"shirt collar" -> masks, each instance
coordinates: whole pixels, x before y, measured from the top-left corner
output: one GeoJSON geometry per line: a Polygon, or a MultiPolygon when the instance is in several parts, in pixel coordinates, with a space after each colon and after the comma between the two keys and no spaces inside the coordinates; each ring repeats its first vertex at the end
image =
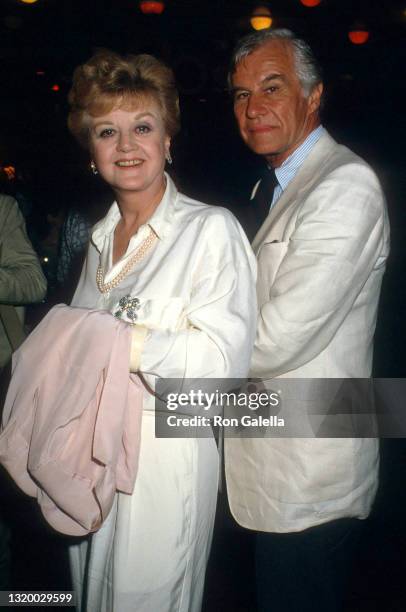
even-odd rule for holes
{"type": "MultiPolygon", "coordinates": [[[[163,239],[170,231],[178,192],[174,183],[168,174],[165,172],[166,186],[165,191],[161,201],[148,221],[146,225],[150,226],[159,239],[163,239]]],[[[121,217],[120,210],[115,201],[110,208],[106,216],[95,225],[92,234],[92,241],[98,250],[102,252],[105,240],[114,230],[121,217]]]]}
{"type": "Polygon", "coordinates": [[[301,166],[313,147],[325,131],[325,129],[320,125],[311,132],[304,141],[282,164],[282,165],[275,169],[275,176],[283,192],[287,186],[297,173],[301,166]]]}

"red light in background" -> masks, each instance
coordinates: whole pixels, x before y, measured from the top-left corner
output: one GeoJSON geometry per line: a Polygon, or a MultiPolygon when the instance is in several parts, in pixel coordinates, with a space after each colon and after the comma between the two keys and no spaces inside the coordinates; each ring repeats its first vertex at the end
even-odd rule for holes
{"type": "Polygon", "coordinates": [[[56,92],[60,90],[60,86],[58,84],[54,84],[51,88],[52,90],[56,92]]]}
{"type": "Polygon", "coordinates": [[[367,30],[363,30],[359,29],[360,30],[353,30],[349,31],[348,35],[349,39],[352,43],[356,45],[360,45],[364,44],[368,41],[369,37],[369,33],[367,30]]]}
{"type": "Polygon", "coordinates": [[[139,4],[141,11],[145,14],[160,14],[164,11],[165,5],[164,1],[156,0],[142,0],[139,4]]]}
{"type": "Polygon", "coordinates": [[[303,5],[307,7],[314,7],[318,6],[321,2],[321,0],[300,0],[303,5]]]}

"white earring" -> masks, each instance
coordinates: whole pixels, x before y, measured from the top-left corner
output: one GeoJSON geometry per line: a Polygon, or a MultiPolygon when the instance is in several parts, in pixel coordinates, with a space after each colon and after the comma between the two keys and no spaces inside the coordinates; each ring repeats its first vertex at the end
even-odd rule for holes
{"type": "Polygon", "coordinates": [[[90,163],[91,170],[94,175],[97,175],[98,173],[98,172],[95,162],[92,160],[90,163]]]}
{"type": "Polygon", "coordinates": [[[169,149],[166,154],[166,160],[170,166],[173,162],[169,149]]]}

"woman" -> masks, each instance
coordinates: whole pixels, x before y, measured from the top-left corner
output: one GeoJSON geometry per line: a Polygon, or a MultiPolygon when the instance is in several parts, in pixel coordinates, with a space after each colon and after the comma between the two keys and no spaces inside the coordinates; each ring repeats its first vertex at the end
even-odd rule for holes
{"type": "MultiPolygon", "coordinates": [[[[75,70],[70,99],[69,128],[90,153],[92,171],[100,175],[114,190],[116,199],[105,218],[94,227],[86,261],[72,304],[78,307],[104,309],[134,324],[130,370],[142,374],[152,388],[158,378],[211,378],[245,377],[248,370],[256,323],[254,258],[240,226],[227,210],[197,202],[178,192],[170,177],[164,172],[165,162],[171,163],[170,150],[171,139],[179,129],[179,103],[171,70],[150,55],[123,57],[103,50],[75,70]]],[[[83,610],[132,612],[199,611],[201,604],[205,569],[210,546],[216,502],[218,475],[218,451],[213,438],[166,439],[154,437],[154,396],[145,389],[139,468],[134,492],[131,496],[118,493],[114,507],[101,529],[88,542],[72,547],[71,556],[74,586],[83,610]]]]}

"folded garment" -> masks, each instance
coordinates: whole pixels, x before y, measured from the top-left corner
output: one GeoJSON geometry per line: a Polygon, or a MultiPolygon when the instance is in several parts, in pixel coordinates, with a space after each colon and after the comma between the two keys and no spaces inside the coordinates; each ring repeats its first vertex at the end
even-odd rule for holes
{"type": "Polygon", "coordinates": [[[36,497],[46,520],[57,530],[66,534],[81,536],[98,529],[109,513],[117,490],[131,494],[134,486],[138,463],[142,409],[143,387],[138,377],[129,373],[131,338],[131,326],[120,321],[107,312],[59,305],[53,308],[13,356],[12,376],[4,407],[2,431],[0,435],[0,461],[21,489],[30,496],[36,497]]]}

